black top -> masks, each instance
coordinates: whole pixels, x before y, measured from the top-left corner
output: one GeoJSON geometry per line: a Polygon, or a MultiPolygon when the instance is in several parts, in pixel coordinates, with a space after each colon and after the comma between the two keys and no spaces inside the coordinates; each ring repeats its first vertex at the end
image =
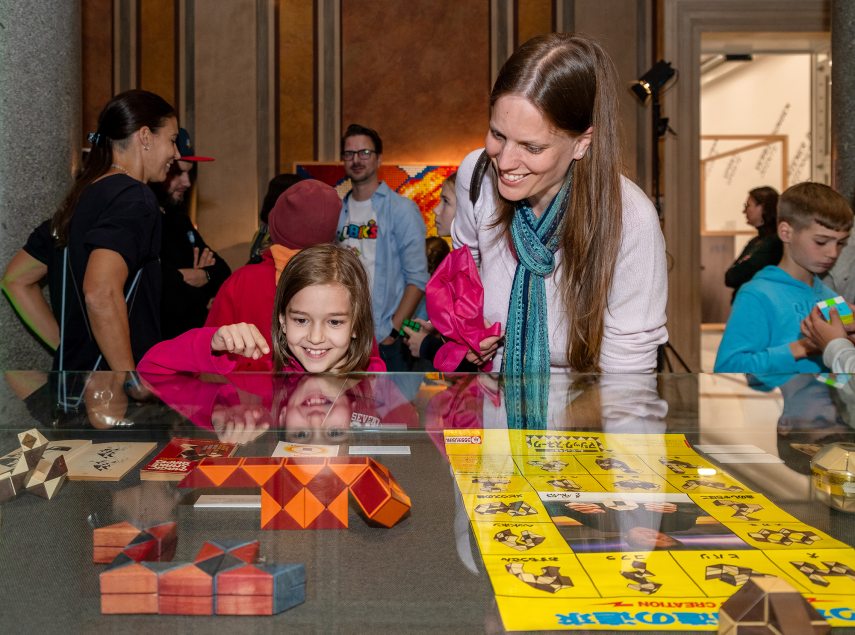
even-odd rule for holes
{"type": "MultiPolygon", "coordinates": [[[[129,268],[124,290],[126,296],[137,274],[141,271],[139,283],[128,301],[130,336],[134,360],[138,362],[149,348],[160,340],[160,311],[161,277],[159,258],[161,235],[161,214],[154,193],[144,184],[125,175],[116,174],[106,177],[88,186],[82,193],[70,223],[68,246],[68,267],[66,271],[65,326],[61,345],[54,358],[54,369],[60,368],[60,353],[63,357],[63,370],[93,370],[101,353],[90,330],[83,292],[83,283],[89,256],[94,249],[108,249],[122,256],[129,268]]],[[[27,253],[47,265],[52,308],[62,329],[63,248],[55,248],[48,222],[44,222],[31,234],[24,248],[27,253]]],[[[106,362],[101,359],[98,369],[108,369],[106,362]]]]}
{"type": "Polygon", "coordinates": [[[225,280],[231,273],[229,266],[221,257],[214,252],[215,264],[205,268],[210,277],[209,282],[201,287],[195,287],[186,283],[178,269],[193,267],[193,248],[198,247],[200,255],[208,246],[187,215],[182,209],[168,209],[163,215],[163,225],[161,259],[163,281],[161,311],[161,332],[163,339],[171,339],[191,329],[203,326],[207,316],[209,303],[225,280]]]}
{"type": "Polygon", "coordinates": [[[737,259],[725,273],[725,285],[734,289],[733,298],[741,286],[752,279],[755,274],[763,268],[770,265],[778,265],[783,255],[783,245],[776,233],[768,233],[764,235],[758,235],[749,241],[737,259]]]}

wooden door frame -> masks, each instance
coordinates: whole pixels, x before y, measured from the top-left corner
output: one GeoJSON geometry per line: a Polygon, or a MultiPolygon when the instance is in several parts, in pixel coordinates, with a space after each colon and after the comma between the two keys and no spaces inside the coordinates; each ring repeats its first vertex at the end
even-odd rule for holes
{"type": "Polygon", "coordinates": [[[678,135],[668,135],[663,144],[664,233],[670,258],[668,324],[670,342],[693,370],[700,371],[700,325],[701,321],[700,280],[700,173],[698,168],[700,155],[700,68],[701,36],[705,32],[826,32],[830,30],[831,0],[662,0],[663,40],[662,56],[680,72],[675,85],[663,95],[663,110],[678,135]]]}

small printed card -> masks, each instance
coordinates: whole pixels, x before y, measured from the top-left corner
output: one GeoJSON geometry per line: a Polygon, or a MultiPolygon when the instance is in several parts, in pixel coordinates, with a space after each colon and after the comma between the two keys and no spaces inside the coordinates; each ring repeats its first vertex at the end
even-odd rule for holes
{"type": "Polygon", "coordinates": [[[410,455],[411,453],[410,446],[349,446],[349,455],[410,455]]]}
{"type": "Polygon", "coordinates": [[[322,445],[310,444],[288,443],[281,440],[277,445],[272,455],[274,457],[326,457],[337,456],[339,453],[339,445],[322,445]]]}
{"type": "Polygon", "coordinates": [[[205,509],[260,509],[261,505],[261,499],[260,495],[234,495],[212,494],[204,494],[199,496],[194,504],[194,508],[205,509]]]}

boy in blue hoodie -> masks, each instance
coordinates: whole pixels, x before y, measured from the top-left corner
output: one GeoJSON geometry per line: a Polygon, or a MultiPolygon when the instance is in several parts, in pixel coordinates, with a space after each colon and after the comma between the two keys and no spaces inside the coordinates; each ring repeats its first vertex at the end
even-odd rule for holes
{"type": "Polygon", "coordinates": [[[784,245],[783,257],[779,265],[765,267],[740,289],[736,296],[717,355],[714,371],[757,374],[774,373],[809,373],[826,371],[821,357],[822,351],[811,340],[802,336],[800,326],[817,302],[838,295],[821,281],[818,275],[826,273],[834,264],[847,240],[853,223],[853,212],[844,198],[829,187],[818,183],[805,182],[790,187],[780,196],[778,206],[778,234],[784,245]]]}

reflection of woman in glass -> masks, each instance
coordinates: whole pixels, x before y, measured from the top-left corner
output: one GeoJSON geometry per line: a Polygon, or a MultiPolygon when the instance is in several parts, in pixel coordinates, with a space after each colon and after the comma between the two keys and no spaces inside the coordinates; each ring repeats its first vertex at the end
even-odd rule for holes
{"type": "Polygon", "coordinates": [[[750,280],[761,269],[769,265],[777,265],[783,256],[783,245],[777,234],[777,214],[778,192],[773,188],[764,186],[750,190],[743,209],[747,224],[757,229],[758,234],[748,242],[736,260],[725,273],[725,285],[734,289],[733,298],[741,286],[750,280]]]}

